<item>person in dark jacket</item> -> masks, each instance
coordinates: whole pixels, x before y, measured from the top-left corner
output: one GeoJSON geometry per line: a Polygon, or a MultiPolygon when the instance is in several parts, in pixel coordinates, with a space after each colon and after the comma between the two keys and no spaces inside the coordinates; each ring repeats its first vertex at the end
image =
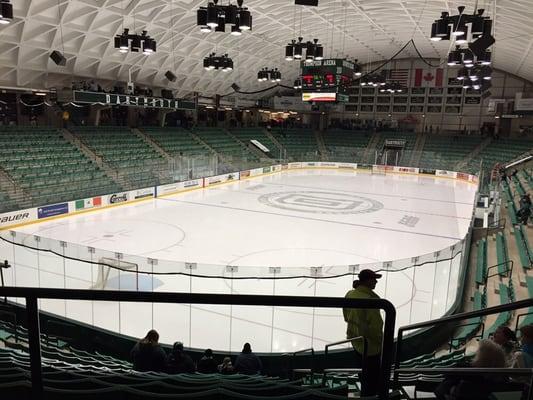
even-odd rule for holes
{"type": "Polygon", "coordinates": [[[190,373],[195,373],[195,366],[193,361],[190,356],[185,353],[184,350],[183,343],[179,342],[175,342],[173,346],[172,352],[167,359],[167,371],[169,374],[190,373]]]}
{"type": "MultiPolygon", "coordinates": [[[[509,378],[504,376],[472,375],[459,375],[447,375],[435,391],[436,398],[439,400],[488,400],[493,391],[501,391],[501,388],[509,385],[509,378]]],[[[460,363],[455,367],[464,368],[506,368],[506,360],[505,353],[501,346],[491,340],[485,339],[479,342],[479,347],[474,358],[470,364],[464,363],[460,363]]]]}
{"type": "Polygon", "coordinates": [[[259,357],[252,352],[250,343],[245,343],[241,354],[237,356],[234,367],[235,371],[239,373],[247,375],[251,375],[260,374],[262,369],[262,363],[259,357]]]}
{"type": "Polygon", "coordinates": [[[218,372],[218,366],[216,362],[213,357],[213,353],[211,349],[206,349],[204,353],[204,356],[198,361],[197,366],[197,371],[201,373],[209,374],[218,372]]]}
{"type": "Polygon", "coordinates": [[[145,337],[136,344],[131,351],[131,356],[133,363],[133,368],[138,371],[144,372],[146,371],[161,372],[165,371],[166,365],[166,354],[159,344],[158,342],[159,338],[159,334],[154,330],[150,330],[145,337]]]}

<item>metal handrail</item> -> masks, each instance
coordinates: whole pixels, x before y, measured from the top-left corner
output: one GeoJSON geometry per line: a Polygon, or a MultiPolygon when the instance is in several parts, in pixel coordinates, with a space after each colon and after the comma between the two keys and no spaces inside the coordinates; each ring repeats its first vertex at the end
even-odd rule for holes
{"type": "MultiPolygon", "coordinates": [[[[367,339],[363,336],[358,336],[327,344],[324,351],[324,365],[327,366],[327,360],[329,352],[329,348],[332,347],[357,340],[362,340],[363,344],[363,349],[361,370],[364,370],[366,366],[367,355],[368,349],[368,343],[367,339]]],[[[326,377],[326,371],[331,372],[335,371],[335,369],[323,369],[323,383],[325,383],[326,377]]]]}
{"type": "Polygon", "coordinates": [[[394,367],[394,387],[397,387],[398,381],[399,371],[405,371],[404,369],[400,369],[400,359],[403,341],[404,332],[433,326],[466,319],[494,314],[505,311],[509,311],[533,306],[533,298],[513,302],[511,303],[505,304],[474,311],[461,313],[423,322],[403,326],[398,329],[396,351],[394,367]]]}
{"type": "Polygon", "coordinates": [[[32,393],[33,399],[41,399],[43,395],[43,386],[38,299],[51,299],[99,301],[164,303],[187,304],[208,304],[297,307],[379,309],[385,312],[384,328],[381,351],[381,358],[379,382],[379,398],[383,400],[388,399],[392,359],[396,312],[392,303],[385,299],[353,299],[341,297],[313,297],[219,294],[117,291],[18,287],[0,287],[0,296],[20,298],[25,298],[26,304],[32,393]]]}
{"type": "Polygon", "coordinates": [[[532,315],[533,314],[533,310],[532,312],[524,313],[517,315],[515,326],[515,332],[518,331],[519,322],[520,318],[528,315],[532,315]]]}
{"type": "Polygon", "coordinates": [[[282,354],[282,356],[290,356],[290,364],[292,373],[291,374],[292,379],[293,377],[294,371],[303,372],[310,372],[312,377],[313,373],[313,369],[315,352],[313,347],[312,347],[304,349],[298,350],[294,352],[290,352],[282,354]],[[307,353],[307,352],[311,352],[311,368],[303,369],[292,369],[294,357],[298,354],[307,353]]]}
{"type": "Polygon", "coordinates": [[[501,265],[510,264],[511,264],[511,268],[506,270],[505,273],[509,272],[509,274],[508,278],[511,279],[512,277],[512,273],[514,266],[514,261],[512,260],[507,260],[500,263],[491,266],[487,268],[487,272],[486,273],[487,275],[485,281],[485,285],[486,285],[489,278],[501,275],[498,273],[493,275],[489,275],[490,268],[491,269],[496,268],[501,265]]]}
{"type": "MultiPolygon", "coordinates": [[[[456,329],[461,327],[473,325],[477,325],[481,324],[482,328],[481,330],[481,334],[473,336],[469,339],[472,339],[478,337],[483,338],[485,326],[486,325],[482,322],[470,322],[472,323],[467,323],[458,325],[455,327],[456,329]]],[[[450,340],[450,343],[449,350],[451,353],[453,345],[452,344],[454,340],[459,340],[459,343],[462,343],[462,340],[453,336],[450,340]]]]}

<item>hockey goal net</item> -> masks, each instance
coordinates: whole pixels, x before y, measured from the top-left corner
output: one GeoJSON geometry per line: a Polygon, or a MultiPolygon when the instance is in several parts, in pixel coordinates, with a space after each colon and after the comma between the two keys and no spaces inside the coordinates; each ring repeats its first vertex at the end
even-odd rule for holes
{"type": "Polygon", "coordinates": [[[91,289],[123,290],[139,290],[139,283],[138,264],[111,258],[100,258],[98,264],[98,269],[97,280],[91,289]]]}

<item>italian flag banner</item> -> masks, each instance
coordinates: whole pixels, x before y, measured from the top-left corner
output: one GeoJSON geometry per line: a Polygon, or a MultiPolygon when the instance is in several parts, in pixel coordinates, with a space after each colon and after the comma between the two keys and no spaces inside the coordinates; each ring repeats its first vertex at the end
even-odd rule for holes
{"type": "Polygon", "coordinates": [[[95,197],[93,198],[86,199],[80,200],[76,200],[75,202],[75,206],[76,210],[89,209],[94,207],[98,207],[102,205],[102,198],[100,197],[95,197]]]}

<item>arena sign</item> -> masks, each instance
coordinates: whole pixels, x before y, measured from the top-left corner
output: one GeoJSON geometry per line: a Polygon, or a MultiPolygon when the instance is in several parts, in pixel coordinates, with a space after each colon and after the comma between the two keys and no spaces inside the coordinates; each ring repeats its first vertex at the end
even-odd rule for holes
{"type": "Polygon", "coordinates": [[[170,99],[151,97],[137,96],[121,94],[115,94],[99,92],[77,91],[73,91],[73,102],[80,103],[98,103],[102,105],[114,105],[136,107],[141,107],[167,109],[176,109],[195,110],[196,107],[194,102],[190,101],[186,101],[179,99],[170,99]]]}

